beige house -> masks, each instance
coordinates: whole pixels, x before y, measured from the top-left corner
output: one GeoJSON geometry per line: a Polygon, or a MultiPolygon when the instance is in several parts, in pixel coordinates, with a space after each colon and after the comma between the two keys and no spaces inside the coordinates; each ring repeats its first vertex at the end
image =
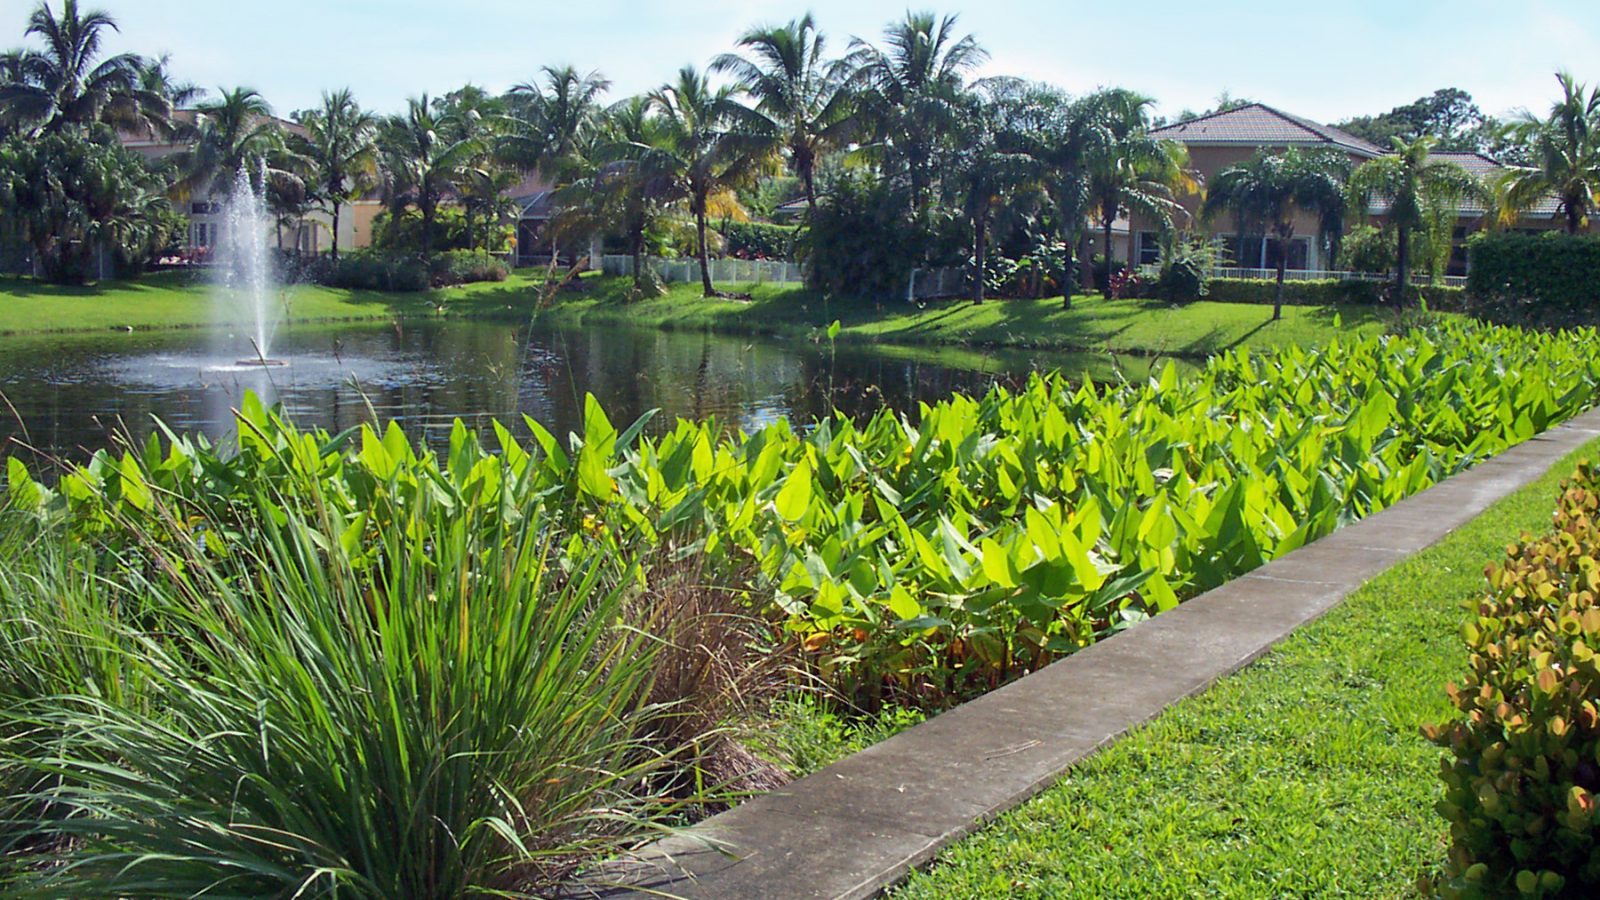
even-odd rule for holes
{"type": "MultiPolygon", "coordinates": [[[[1203,184],[1209,184],[1223,169],[1247,161],[1260,151],[1280,153],[1289,149],[1330,151],[1346,156],[1354,166],[1386,154],[1383,148],[1346,132],[1256,103],[1152,130],[1152,137],[1180,141],[1188,148],[1191,167],[1199,174],[1203,184]]],[[[1210,233],[1221,240],[1225,257],[1232,265],[1244,268],[1274,269],[1277,264],[1277,242],[1263,235],[1240,235],[1234,222],[1220,218],[1208,223],[1200,220],[1201,194],[1179,197],[1189,221],[1179,225],[1210,233]]],[[[1319,224],[1315,216],[1299,212],[1295,222],[1296,236],[1288,250],[1288,269],[1316,270],[1325,268],[1332,249],[1318,238],[1319,224]]],[[[1154,223],[1135,221],[1130,229],[1128,245],[1118,257],[1141,265],[1158,262],[1158,233],[1154,223]]]]}
{"type": "MultiPolygon", "coordinates": [[[[1391,151],[1345,132],[1259,103],[1254,103],[1155,129],[1151,136],[1182,142],[1188,150],[1191,166],[1207,185],[1225,168],[1248,160],[1259,152],[1280,153],[1290,149],[1331,151],[1346,156],[1354,167],[1391,151]]],[[[1238,235],[1235,222],[1223,217],[1208,223],[1200,220],[1201,193],[1178,197],[1188,217],[1178,227],[1211,234],[1220,239],[1228,265],[1245,269],[1274,269],[1278,263],[1276,241],[1263,235],[1238,235]]],[[[1138,265],[1153,264],[1159,260],[1159,232],[1155,223],[1135,219],[1131,222],[1119,220],[1113,231],[1113,258],[1138,265]]],[[[1317,218],[1301,212],[1296,218],[1294,239],[1289,249],[1287,268],[1295,271],[1326,270],[1332,249],[1320,236],[1317,218]]],[[[1454,235],[1457,245],[1448,274],[1466,274],[1465,238],[1486,225],[1487,210],[1477,202],[1465,202],[1460,209],[1454,235]]],[[[1478,153],[1440,152],[1433,156],[1455,162],[1487,183],[1504,169],[1497,161],[1478,153]]],[[[1526,213],[1516,227],[1525,230],[1547,230],[1562,227],[1558,203],[1552,198],[1526,213]]],[[[1381,221],[1384,210],[1382,202],[1373,205],[1372,214],[1381,221]]]]}
{"type": "MultiPolygon", "coordinates": [[[[204,191],[177,198],[179,210],[187,216],[189,223],[183,242],[185,251],[208,251],[217,242],[223,219],[223,198],[204,191]]],[[[280,250],[298,250],[303,253],[314,254],[326,251],[332,244],[332,216],[321,208],[313,207],[302,220],[275,229],[280,250]]],[[[342,249],[357,249],[370,246],[373,220],[385,207],[375,196],[344,204],[341,209],[338,246],[342,249]]],[[[119,136],[123,145],[151,160],[157,160],[170,156],[187,148],[185,143],[148,133],[124,133],[119,136]]],[[[177,110],[173,117],[175,124],[193,125],[200,114],[195,110],[177,110]]],[[[305,134],[302,126],[292,121],[274,117],[276,125],[288,134],[305,134]]]]}

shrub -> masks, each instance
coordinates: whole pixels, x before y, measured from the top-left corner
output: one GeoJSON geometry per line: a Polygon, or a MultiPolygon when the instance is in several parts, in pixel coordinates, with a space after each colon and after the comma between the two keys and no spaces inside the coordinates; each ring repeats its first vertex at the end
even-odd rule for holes
{"type": "Polygon", "coordinates": [[[1442,765],[1445,794],[1437,809],[1449,821],[1452,840],[1444,894],[1464,898],[1512,896],[1594,896],[1600,889],[1600,845],[1595,814],[1600,783],[1600,532],[1600,471],[1586,461],[1565,485],[1551,535],[1513,545],[1504,564],[1489,571],[1490,591],[1462,632],[1471,656],[1468,676],[1447,691],[1461,718],[1425,730],[1428,737],[1451,752],[1442,765]]]}
{"type": "Polygon", "coordinates": [[[1537,235],[1514,233],[1486,233],[1473,236],[1469,244],[1470,266],[1468,290],[1473,313],[1501,322],[1543,325],[1560,325],[1593,322],[1600,311],[1600,237],[1567,235],[1553,232],[1537,235]]]}
{"type": "Polygon", "coordinates": [[[872,301],[903,298],[911,270],[918,267],[941,267],[961,265],[967,260],[971,240],[962,217],[931,212],[920,220],[911,218],[909,198],[904,187],[883,179],[852,173],[838,179],[798,245],[808,263],[808,286],[826,293],[872,301]]]}
{"type": "Polygon", "coordinates": [[[1362,225],[1354,228],[1343,237],[1340,247],[1340,261],[1344,267],[1351,271],[1375,274],[1381,274],[1393,271],[1396,265],[1397,248],[1395,235],[1388,230],[1369,225],[1362,225]]]}
{"type": "Polygon", "coordinates": [[[509,274],[504,262],[479,252],[453,251],[437,254],[427,261],[413,255],[393,254],[364,250],[342,255],[336,263],[329,260],[313,271],[315,279],[330,286],[350,289],[395,292],[416,292],[438,287],[486,281],[505,281],[509,274]]]}
{"type": "Polygon", "coordinates": [[[1208,296],[1210,292],[1210,274],[1218,259],[1218,251],[1210,241],[1187,238],[1170,233],[1162,239],[1160,272],[1152,289],[1156,296],[1173,303],[1189,302],[1208,296]]]}
{"type": "Polygon", "coordinates": [[[331,262],[320,280],[329,286],[357,290],[371,290],[391,292],[415,292],[427,290],[430,286],[430,274],[427,266],[417,257],[393,255],[368,250],[348,253],[340,257],[336,263],[331,262]]]}
{"type": "MultiPolygon", "coordinates": [[[[509,250],[515,240],[515,226],[495,222],[486,224],[481,214],[475,217],[469,230],[465,211],[456,206],[445,206],[438,209],[435,216],[432,246],[434,253],[455,250],[487,249],[494,252],[509,250]]],[[[397,253],[419,253],[422,248],[421,215],[409,210],[397,217],[387,210],[378,214],[373,221],[371,238],[374,249],[397,253]]]]}
{"type": "Polygon", "coordinates": [[[725,240],[726,254],[745,259],[762,259],[792,261],[795,255],[795,245],[799,228],[765,223],[724,221],[718,228],[725,240]]]}
{"type": "MultiPolygon", "coordinates": [[[[1388,285],[1375,282],[1329,280],[1285,281],[1285,303],[1289,305],[1320,306],[1337,304],[1376,305],[1383,301],[1388,285]]],[[[1265,279],[1219,279],[1211,280],[1210,300],[1221,302],[1272,304],[1276,289],[1276,281],[1265,279]]],[[[1459,311],[1465,307],[1465,290],[1445,285],[1427,285],[1418,288],[1431,311],[1459,311]]]]}
{"type": "Polygon", "coordinates": [[[434,255],[428,262],[429,279],[432,287],[438,287],[481,282],[500,282],[507,279],[508,271],[503,262],[480,252],[457,250],[434,255]]]}

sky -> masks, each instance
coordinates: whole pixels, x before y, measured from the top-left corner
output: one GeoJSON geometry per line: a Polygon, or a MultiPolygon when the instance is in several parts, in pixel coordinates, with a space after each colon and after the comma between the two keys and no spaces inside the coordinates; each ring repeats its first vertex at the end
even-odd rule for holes
{"type": "MultiPolygon", "coordinates": [[[[1210,107],[1223,91],[1326,123],[1386,111],[1444,87],[1463,87],[1491,115],[1525,107],[1543,113],[1555,96],[1554,70],[1568,68],[1583,82],[1600,82],[1600,1],[1588,0],[1361,0],[1310,4],[1144,0],[1138,4],[1073,0],[947,0],[913,7],[958,14],[960,30],[972,33],[992,56],[981,74],[1018,76],[1054,83],[1076,94],[1111,84],[1153,95],[1163,115],[1210,107]]],[[[122,29],[109,46],[150,55],[169,52],[176,75],[211,89],[243,85],[259,89],[281,114],[313,106],[324,89],[349,86],[363,105],[383,113],[400,109],[409,95],[445,92],[469,82],[497,91],[536,77],[541,66],[567,64],[605,73],[617,98],[657,87],[685,63],[703,66],[752,26],[785,22],[809,9],[830,39],[830,50],[843,53],[853,35],[875,41],[887,22],[905,15],[905,4],[852,0],[679,0],[667,4],[617,0],[271,0],[80,0],[113,15],[122,29]]],[[[37,0],[0,0],[0,47],[22,45],[26,19],[37,0]]]]}

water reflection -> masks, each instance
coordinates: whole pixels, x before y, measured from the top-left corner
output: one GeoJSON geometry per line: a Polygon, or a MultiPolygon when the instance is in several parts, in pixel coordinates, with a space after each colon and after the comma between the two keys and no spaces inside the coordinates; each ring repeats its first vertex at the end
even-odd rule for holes
{"type": "Polygon", "coordinates": [[[199,431],[221,441],[231,437],[231,411],[247,388],[283,403],[297,422],[336,431],[371,420],[393,418],[437,445],[457,417],[484,431],[496,417],[524,436],[524,413],[559,435],[580,428],[584,393],[595,393],[619,427],[652,408],[662,411],[651,427],[668,428],[676,417],[709,418],[750,430],[784,417],[801,423],[834,409],[861,416],[886,407],[907,412],[957,391],[982,392],[994,383],[1015,384],[1035,369],[1059,369],[1103,378],[1146,376],[1150,363],[1091,354],[930,352],[843,345],[834,354],[827,347],[704,334],[609,328],[546,331],[478,321],[291,329],[278,336],[273,351],[292,365],[268,369],[235,365],[249,348],[212,347],[216,338],[198,332],[0,339],[0,390],[15,412],[0,403],[0,441],[14,448],[13,438],[49,454],[78,458],[110,443],[121,428],[140,441],[154,429],[157,416],[176,432],[199,431]]]}

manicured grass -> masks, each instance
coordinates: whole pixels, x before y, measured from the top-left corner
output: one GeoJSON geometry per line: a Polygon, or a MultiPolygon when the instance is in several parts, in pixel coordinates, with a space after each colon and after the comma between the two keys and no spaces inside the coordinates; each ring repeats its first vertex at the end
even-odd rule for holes
{"type": "Polygon", "coordinates": [[[1558,465],[1540,482],[1504,500],[1462,530],[1369,583],[1321,621],[1308,626],[1256,664],[1182,704],[1074,770],[1062,782],[952,849],[894,894],[896,898],[1082,897],[1109,898],[1242,897],[1414,897],[1417,878],[1437,871],[1447,849],[1446,824],[1432,809],[1440,792],[1437,770],[1443,752],[1420,738],[1419,726],[1451,716],[1443,686],[1463,673],[1467,655],[1456,633],[1466,614],[1461,606],[1485,589],[1483,572],[1520,533],[1548,530],[1558,486],[1580,456],[1594,457],[1600,446],[1596,441],[1558,465]]]}
{"type": "MultiPolygon", "coordinates": [[[[1118,352],[1197,357],[1240,346],[1263,347],[1322,344],[1338,335],[1365,336],[1381,333],[1395,324],[1393,313],[1368,307],[1287,307],[1282,322],[1270,322],[1270,308],[1256,305],[1202,302],[1176,307],[1153,301],[1075,297],[1073,309],[1063,309],[1059,299],[985,302],[944,301],[915,306],[844,301],[792,286],[722,285],[727,289],[752,293],[753,301],[702,298],[698,285],[674,285],[665,296],[628,303],[628,279],[585,276],[578,291],[563,292],[553,306],[537,313],[551,323],[624,325],[814,339],[836,318],[843,323],[839,341],[1118,352]]],[[[215,324],[212,287],[193,273],[168,271],[133,282],[115,282],[85,287],[58,287],[26,279],[0,279],[0,334],[199,327],[215,324]]],[[[290,287],[280,294],[289,321],[346,321],[444,315],[524,320],[536,313],[542,270],[523,270],[502,283],[485,283],[417,294],[391,294],[307,286],[290,287]]]]}
{"type": "Polygon", "coordinates": [[[674,285],[665,296],[629,303],[624,296],[629,283],[622,279],[585,279],[585,296],[566,295],[546,314],[562,321],[651,325],[659,327],[812,337],[837,318],[843,326],[839,341],[878,341],[905,344],[955,344],[1202,356],[1240,346],[1263,347],[1322,344],[1337,335],[1371,336],[1394,326],[1394,313],[1365,306],[1331,307],[1286,307],[1281,322],[1272,323],[1270,306],[1200,302],[1179,307],[1148,300],[1105,300],[1097,296],[1075,296],[1073,309],[1063,309],[1061,299],[991,301],[979,306],[966,301],[940,301],[917,307],[904,304],[874,305],[831,300],[811,291],[785,286],[720,285],[725,289],[753,294],[752,302],[704,298],[698,285],[674,285]]]}
{"type": "MultiPolygon", "coordinates": [[[[79,287],[56,286],[28,279],[0,278],[0,334],[204,327],[216,324],[212,286],[194,272],[162,272],[134,281],[106,283],[79,287]]],[[[526,314],[537,295],[535,279],[519,272],[503,283],[484,283],[424,293],[400,294],[346,290],[304,285],[284,289],[277,301],[286,304],[288,321],[350,321],[433,315],[441,304],[454,313],[470,315],[526,314]]]]}

